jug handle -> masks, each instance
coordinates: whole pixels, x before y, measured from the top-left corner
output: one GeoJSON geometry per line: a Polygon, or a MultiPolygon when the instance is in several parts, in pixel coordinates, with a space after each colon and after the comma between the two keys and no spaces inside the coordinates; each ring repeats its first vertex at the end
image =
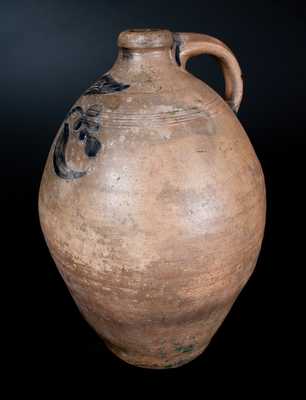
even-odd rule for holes
{"type": "Polygon", "coordinates": [[[243,83],[241,70],[239,64],[231,50],[221,41],[208,35],[193,33],[174,33],[175,53],[176,63],[184,69],[189,58],[202,54],[207,54],[216,58],[222,69],[225,83],[225,100],[235,113],[237,113],[239,109],[243,94],[243,83]]]}

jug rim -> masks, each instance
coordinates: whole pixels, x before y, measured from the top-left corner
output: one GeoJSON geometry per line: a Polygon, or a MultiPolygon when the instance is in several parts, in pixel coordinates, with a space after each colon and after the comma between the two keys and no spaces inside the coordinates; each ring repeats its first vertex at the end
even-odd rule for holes
{"type": "Polygon", "coordinates": [[[160,28],[145,28],[141,29],[137,28],[138,29],[132,29],[126,30],[120,33],[118,37],[118,46],[123,48],[136,49],[161,48],[167,47],[171,47],[174,41],[172,32],[166,29],[160,28]]]}

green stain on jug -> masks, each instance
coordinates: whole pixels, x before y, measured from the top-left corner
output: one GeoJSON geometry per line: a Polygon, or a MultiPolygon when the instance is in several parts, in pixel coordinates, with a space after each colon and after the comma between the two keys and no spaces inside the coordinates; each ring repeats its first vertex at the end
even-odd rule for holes
{"type": "Polygon", "coordinates": [[[191,352],[194,350],[194,345],[190,345],[186,346],[179,346],[175,348],[176,352],[184,353],[191,352]]]}
{"type": "Polygon", "coordinates": [[[175,368],[185,364],[189,362],[190,360],[189,356],[188,358],[181,359],[177,361],[172,363],[173,364],[167,364],[163,366],[164,369],[171,368],[175,368]]]}
{"type": "Polygon", "coordinates": [[[161,358],[166,358],[167,355],[166,354],[162,349],[159,353],[161,358]]]}

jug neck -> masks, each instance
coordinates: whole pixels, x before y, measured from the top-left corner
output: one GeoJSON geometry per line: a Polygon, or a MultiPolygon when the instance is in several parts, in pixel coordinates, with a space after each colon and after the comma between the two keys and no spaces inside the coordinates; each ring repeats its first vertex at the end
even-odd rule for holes
{"type": "Polygon", "coordinates": [[[140,66],[144,67],[146,64],[173,65],[172,52],[173,40],[173,36],[170,31],[161,29],[138,29],[136,30],[129,30],[121,33],[118,38],[118,44],[119,50],[116,64],[125,64],[125,67],[130,68],[128,67],[136,68],[140,66]]]}
{"type": "Polygon", "coordinates": [[[117,62],[133,65],[152,63],[161,64],[173,64],[171,53],[171,49],[135,49],[119,48],[117,62]]]}

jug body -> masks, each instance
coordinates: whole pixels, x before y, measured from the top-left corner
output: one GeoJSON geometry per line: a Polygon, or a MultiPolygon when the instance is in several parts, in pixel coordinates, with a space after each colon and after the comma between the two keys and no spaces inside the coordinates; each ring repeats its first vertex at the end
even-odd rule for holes
{"type": "Polygon", "coordinates": [[[81,313],[114,353],[131,364],[149,368],[172,368],[186,363],[202,353],[227,314],[254,269],[262,241],[265,222],[265,185],[261,167],[250,142],[235,114],[241,101],[242,89],[240,69],[229,49],[222,43],[205,35],[189,34],[174,34],[165,30],[130,30],[119,35],[119,55],[113,67],[85,91],[68,113],[52,145],[42,178],[39,196],[39,211],[42,230],[52,256],[81,313]],[[206,84],[186,71],[185,64],[188,57],[207,52],[219,58],[226,79],[226,102],[206,84]]]}

